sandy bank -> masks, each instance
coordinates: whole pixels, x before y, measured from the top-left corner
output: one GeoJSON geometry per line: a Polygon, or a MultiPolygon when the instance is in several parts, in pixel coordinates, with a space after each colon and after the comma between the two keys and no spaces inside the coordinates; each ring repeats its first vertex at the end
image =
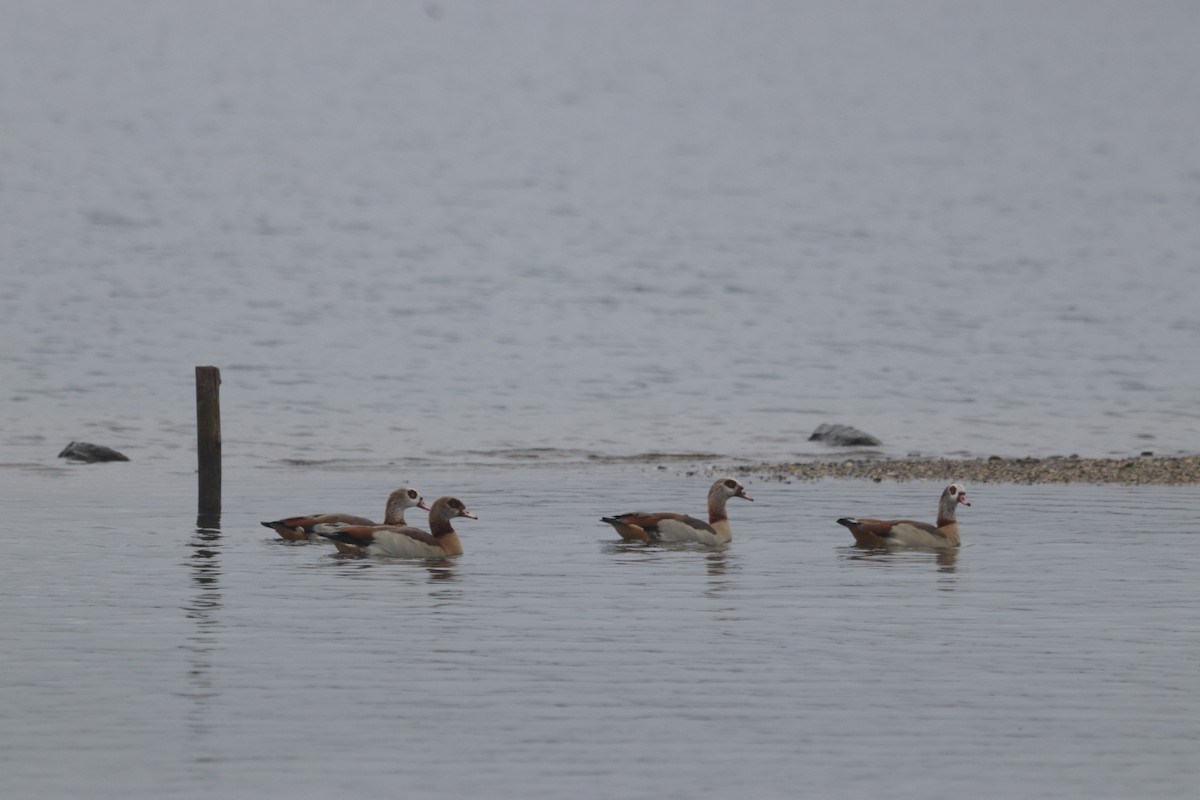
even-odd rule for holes
{"type": "Polygon", "coordinates": [[[1003,483],[1028,484],[1073,483],[1147,485],[1184,485],[1200,483],[1200,456],[1170,457],[1143,456],[1118,459],[1093,459],[1074,456],[1062,457],[1008,459],[995,456],[985,459],[850,459],[837,461],[784,464],[766,464],[738,467],[732,471],[779,480],[812,480],[832,478],[906,481],[911,480],[959,480],[969,483],[1003,483]]]}

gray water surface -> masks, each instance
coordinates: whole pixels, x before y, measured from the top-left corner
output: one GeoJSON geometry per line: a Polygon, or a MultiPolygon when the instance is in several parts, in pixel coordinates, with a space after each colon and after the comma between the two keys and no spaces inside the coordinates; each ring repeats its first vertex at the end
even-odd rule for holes
{"type": "Polygon", "coordinates": [[[883,440],[887,455],[1114,455],[1199,452],[1200,253],[1200,17],[1190,2],[971,3],[560,3],[532,0],[478,4],[257,2],[241,7],[120,0],[113,2],[7,3],[0,11],[0,241],[4,241],[0,418],[5,459],[37,461],[64,438],[102,439],[146,457],[180,446],[191,426],[192,366],[222,367],[228,440],[265,458],[567,459],[689,452],[752,461],[827,455],[804,440],[822,422],[854,424],[883,440]]]}
{"type": "Polygon", "coordinates": [[[399,475],[388,471],[259,470],[238,480],[218,529],[195,529],[188,476],[159,477],[137,464],[77,468],[54,478],[21,472],[4,476],[20,492],[71,497],[62,509],[93,521],[58,531],[19,514],[10,527],[3,594],[5,732],[0,746],[0,782],[8,796],[503,797],[1185,797],[1197,786],[1200,707],[1195,668],[1200,655],[1194,576],[1200,564],[1193,488],[970,486],[973,507],[962,511],[964,545],[957,554],[861,552],[834,519],[848,513],[931,517],[939,485],[750,482],[755,501],[730,507],[736,539],[728,549],[628,545],[597,517],[647,505],[699,512],[707,476],[643,467],[599,467],[572,473],[543,468],[428,471],[416,485],[427,497],[453,489],[480,517],[458,525],[467,553],[444,562],[344,559],[322,544],[282,544],[257,521],[315,505],[317,492],[366,510],[399,475]],[[130,505],[129,482],[149,490],[130,505]]]}
{"type": "Polygon", "coordinates": [[[846,455],[805,440],[821,422],[853,424],[883,439],[883,456],[1167,455],[1200,453],[1200,225],[1200,16],[1192,2],[602,2],[104,2],[11,0],[0,5],[0,474],[6,557],[0,567],[0,796],[9,797],[769,798],[774,797],[1185,797],[1195,795],[1199,730],[1196,488],[970,486],[961,553],[862,553],[833,520],[848,514],[932,518],[939,484],[751,483],[757,501],[732,507],[735,541],[726,551],[622,545],[598,517],[639,508],[701,512],[711,468],[846,455]],[[448,564],[338,559],[322,546],[277,543],[259,520],[323,510],[376,514],[399,483],[463,498],[481,517],[459,526],[468,551],[448,564]],[[195,518],[195,365],[221,367],[225,505],[218,524],[195,518]],[[54,457],[73,438],[118,448],[131,462],[67,466],[54,457]]]}

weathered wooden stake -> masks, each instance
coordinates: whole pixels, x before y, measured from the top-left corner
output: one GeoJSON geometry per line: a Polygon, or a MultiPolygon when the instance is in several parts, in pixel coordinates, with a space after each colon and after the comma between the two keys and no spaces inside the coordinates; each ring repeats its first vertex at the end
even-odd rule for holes
{"type": "Polygon", "coordinates": [[[221,441],[219,387],[221,382],[219,368],[211,366],[196,366],[196,386],[199,490],[198,513],[202,515],[219,515],[221,511],[221,441]]]}

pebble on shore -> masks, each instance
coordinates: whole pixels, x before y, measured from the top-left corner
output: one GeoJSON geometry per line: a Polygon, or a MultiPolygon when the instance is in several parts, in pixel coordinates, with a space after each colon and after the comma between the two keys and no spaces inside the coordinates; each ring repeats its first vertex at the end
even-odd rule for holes
{"type": "Polygon", "coordinates": [[[834,462],[805,462],[736,467],[736,471],[778,480],[818,480],[824,478],[907,481],[912,480],[961,480],[968,483],[1046,484],[1067,483],[1144,485],[1187,485],[1200,483],[1200,456],[1165,457],[1143,456],[1118,459],[1081,458],[1073,455],[1042,458],[1003,458],[996,455],[986,459],[851,459],[834,462]]]}

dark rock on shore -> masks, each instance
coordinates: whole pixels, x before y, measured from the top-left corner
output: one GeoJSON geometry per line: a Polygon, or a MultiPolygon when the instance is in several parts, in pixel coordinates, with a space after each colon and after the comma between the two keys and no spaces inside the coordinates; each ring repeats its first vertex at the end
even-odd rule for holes
{"type": "Polygon", "coordinates": [[[71,441],[57,457],[81,463],[93,463],[119,461],[129,461],[128,457],[117,451],[107,447],[84,442],[71,441]]]}
{"type": "Polygon", "coordinates": [[[879,446],[883,443],[878,439],[862,431],[851,426],[827,423],[819,425],[809,437],[808,441],[820,441],[833,446],[879,446]]]}

